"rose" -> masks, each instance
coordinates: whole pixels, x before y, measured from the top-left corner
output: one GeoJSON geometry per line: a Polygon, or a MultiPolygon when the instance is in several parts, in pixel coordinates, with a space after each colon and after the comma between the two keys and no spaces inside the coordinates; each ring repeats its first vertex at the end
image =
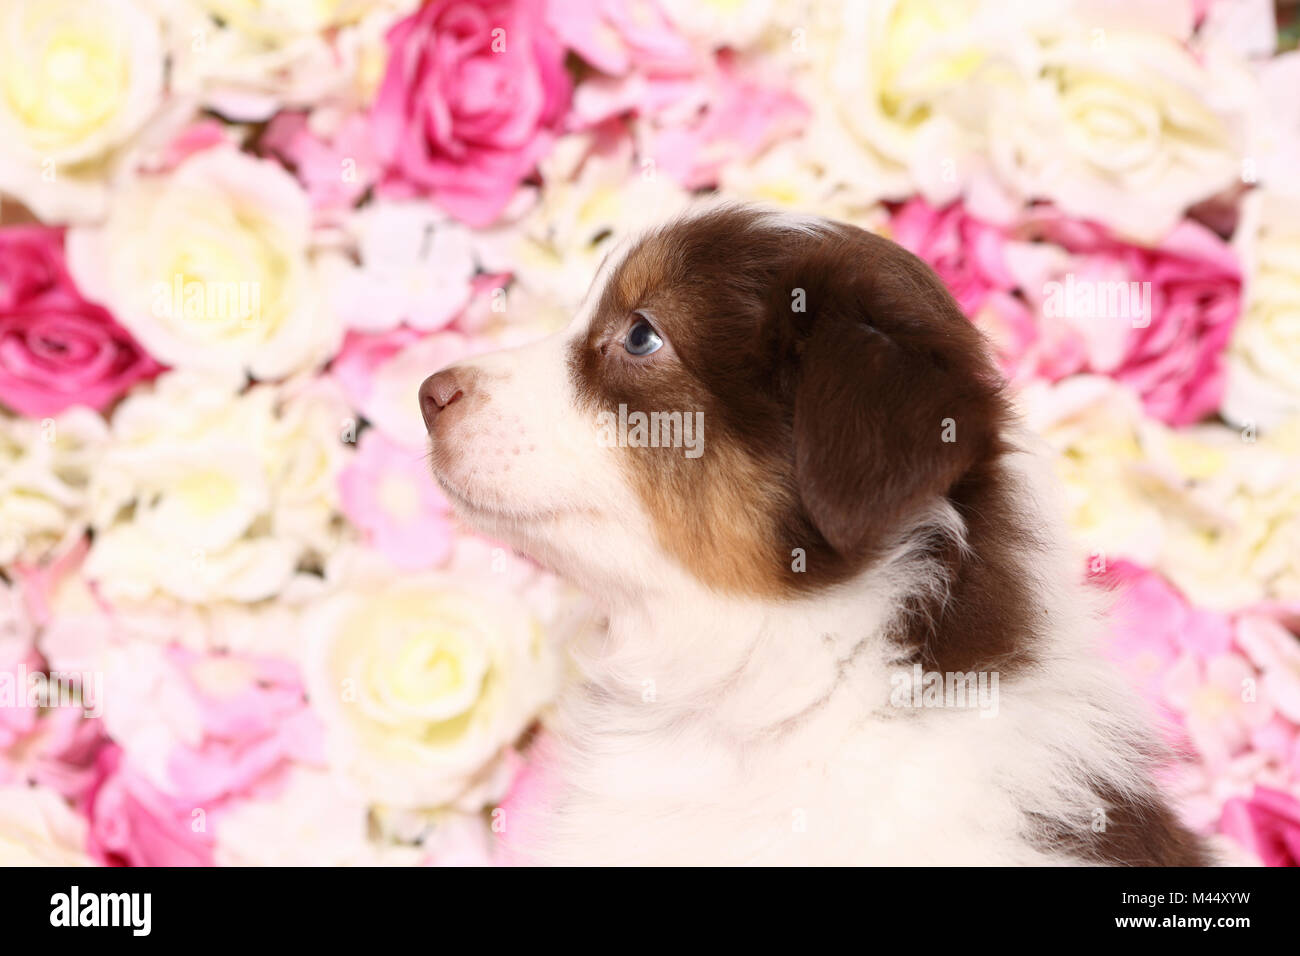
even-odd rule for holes
{"type": "Polygon", "coordinates": [[[89,484],[108,437],[107,426],[98,414],[76,406],[56,418],[38,421],[0,416],[0,563],[37,563],[66,552],[82,537],[89,518],[89,484]]]}
{"type": "Polygon", "coordinates": [[[402,570],[419,570],[442,564],[450,555],[454,532],[449,516],[449,505],[431,478],[425,457],[392,442],[376,429],[369,429],[361,436],[357,455],[340,476],[340,492],[343,511],[350,521],[365,532],[371,544],[402,570]]]}
{"type": "Polygon", "coordinates": [[[1021,360],[1038,334],[1031,313],[1023,301],[1014,294],[1017,281],[1007,262],[1008,235],[1005,229],[972,216],[959,202],[937,209],[918,196],[900,206],[891,217],[888,227],[893,239],[923,259],[934,268],[965,314],[991,338],[1007,376],[1015,377],[1024,364],[1021,360]]]}
{"type": "Polygon", "coordinates": [[[11,193],[46,220],[90,221],[102,214],[108,181],[115,172],[127,146],[161,102],[165,60],[157,20],[136,0],[106,0],[89,5],[74,0],[12,0],[0,11],[0,139],[6,146],[0,153],[0,191],[11,193]]]}
{"type": "Polygon", "coordinates": [[[395,195],[426,193],[451,214],[474,226],[487,226],[503,211],[519,183],[548,151],[570,91],[561,48],[544,24],[542,0],[486,0],[477,4],[458,0],[433,0],[393,27],[388,36],[391,58],[372,113],[375,146],[387,169],[383,188],[395,195]]]}
{"type": "MultiPolygon", "coordinates": [[[[993,166],[1002,181],[1024,198],[1049,198],[1070,216],[1099,218],[1120,232],[1144,242],[1156,242],[1174,227],[1187,207],[1230,186],[1239,175],[1240,132],[1248,107],[1244,68],[1222,59],[1213,73],[1187,50],[1173,22],[1166,32],[1107,29],[1106,10],[1097,9],[1088,29],[1062,28],[1056,17],[1044,17],[1033,71],[988,98],[987,142],[993,166]]],[[[1178,21],[1177,4],[1169,4],[1168,17],[1178,21]]]]}
{"type": "Polygon", "coordinates": [[[372,800],[397,808],[427,808],[453,803],[469,811],[501,794],[501,756],[555,691],[559,659],[543,632],[541,619],[517,590],[508,597],[491,580],[488,566],[477,568],[479,585],[464,566],[459,574],[428,573],[394,578],[382,563],[348,575],[348,584],[307,612],[303,628],[307,644],[305,672],[312,704],[325,723],[331,765],[350,778],[359,791],[372,800]]]}
{"type": "Polygon", "coordinates": [[[849,0],[835,16],[814,21],[805,56],[815,64],[814,88],[804,98],[820,108],[810,131],[814,154],[825,159],[828,177],[864,198],[900,197],[917,190],[930,202],[941,206],[959,197],[974,159],[984,151],[984,121],[994,97],[1006,95],[1002,87],[1021,88],[1017,66],[1032,59],[1032,38],[1024,28],[1024,16],[1009,16],[998,4],[974,3],[951,4],[938,0],[849,0]]]}
{"type": "Polygon", "coordinates": [[[173,372],[160,377],[152,391],[134,394],[118,408],[113,421],[113,441],[95,468],[91,492],[96,535],[84,569],[112,602],[142,601],[161,594],[196,603],[224,601],[254,602],[280,593],[290,582],[300,561],[337,541],[330,528],[337,501],[335,478],[343,462],[344,406],[328,385],[299,395],[288,386],[259,385],[241,392],[242,376],[173,372]],[[325,402],[317,411],[299,402],[325,402]]]}
{"type": "Polygon", "coordinates": [[[81,298],[64,266],[61,231],[37,226],[0,228],[0,402],[27,416],[38,418],[56,415],[73,404],[87,405],[99,411],[139,381],[156,373],[160,369],[105,309],[81,298]]]}
{"type": "Polygon", "coordinates": [[[22,785],[0,786],[0,866],[89,866],[91,862],[84,852],[87,826],[84,820],[75,814],[58,794],[45,788],[22,785]]]}
{"type": "Polygon", "coordinates": [[[320,288],[316,267],[308,255],[312,218],[308,200],[293,178],[273,161],[258,160],[226,144],[195,153],[164,175],[140,178],[123,185],[116,193],[103,226],[71,229],[67,240],[70,271],[87,294],[104,303],[157,359],[175,367],[251,373],[256,378],[277,378],[322,364],[338,345],[341,330],[320,288]]]}
{"type": "Polygon", "coordinates": [[[1228,382],[1222,410],[1225,417],[1241,425],[1252,424],[1262,429],[1275,428],[1288,418],[1300,414],[1300,267],[1300,198],[1272,191],[1259,191],[1246,197],[1236,241],[1247,273],[1245,313],[1235,329],[1228,351],[1228,382]]]}
{"type": "Polygon", "coordinates": [[[234,121],[263,122],[283,108],[360,100],[372,87],[372,62],[381,48],[381,30],[392,21],[391,0],[280,0],[273,4],[235,0],[169,0],[165,8],[173,43],[170,52],[172,64],[171,86],[176,94],[195,98],[217,113],[234,121]]]}
{"type": "Polygon", "coordinates": [[[696,53],[686,38],[676,31],[655,0],[634,0],[630,3],[618,0],[549,0],[546,13],[547,24],[563,44],[603,73],[618,76],[635,69],[653,73],[685,73],[697,66],[696,53]]]}
{"type": "Polygon", "coordinates": [[[1036,209],[1016,229],[1020,237],[1039,241],[1030,245],[1014,244],[1003,249],[1003,260],[1039,316],[1041,338],[1022,361],[1052,379],[1080,371],[1104,373],[1130,386],[1141,396],[1146,412],[1172,425],[1195,424],[1218,407],[1225,379],[1224,350],[1240,311],[1241,271],[1232,249],[1202,225],[1185,219],[1152,248],[1125,242],[1095,222],[1069,218],[1052,209],[1036,209]]]}
{"type": "Polygon", "coordinates": [[[1295,796],[1273,788],[1257,786],[1252,797],[1248,800],[1238,797],[1231,798],[1224,807],[1220,830],[1254,852],[1266,866],[1300,866],[1300,802],[1295,796]]]}

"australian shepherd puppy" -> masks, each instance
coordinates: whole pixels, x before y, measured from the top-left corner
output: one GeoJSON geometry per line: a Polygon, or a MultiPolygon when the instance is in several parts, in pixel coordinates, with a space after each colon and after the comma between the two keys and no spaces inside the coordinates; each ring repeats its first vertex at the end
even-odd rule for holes
{"type": "Polygon", "coordinates": [[[725,205],[676,219],[609,254],[571,327],[552,338],[438,370],[419,391],[437,480],[464,519],[584,588],[608,613],[608,629],[574,652],[579,676],[559,702],[542,759],[544,786],[535,818],[506,828],[518,858],[546,863],[855,864],[1200,864],[1205,848],[1174,817],[1152,778],[1162,757],[1142,709],[1096,650],[1105,622],[1082,587],[1051,497],[1048,467],[1019,427],[983,340],[926,264],[890,241],[847,225],[725,205]]]}

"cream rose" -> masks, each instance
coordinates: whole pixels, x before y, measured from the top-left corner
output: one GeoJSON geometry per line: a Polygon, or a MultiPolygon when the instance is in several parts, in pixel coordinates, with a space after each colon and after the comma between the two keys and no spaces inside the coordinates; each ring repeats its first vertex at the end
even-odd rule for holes
{"type": "Polygon", "coordinates": [[[934,205],[956,199],[972,169],[971,159],[982,146],[988,101],[1006,84],[1016,85],[1033,53],[1032,39],[1016,17],[997,4],[924,0],[849,0],[840,16],[812,22],[806,56],[814,68],[804,98],[817,109],[810,132],[810,151],[826,161],[828,177],[854,190],[863,201],[906,194],[917,188],[934,205]]]}
{"type": "Polygon", "coordinates": [[[88,866],[93,864],[85,852],[87,825],[57,793],[46,788],[18,785],[0,787],[0,867],[15,866],[88,866]]]}
{"type": "Polygon", "coordinates": [[[327,101],[359,102],[373,89],[382,70],[383,32],[404,12],[418,6],[418,0],[283,0],[270,4],[253,0],[171,0],[168,12],[174,68],[173,84],[179,93],[194,96],[221,115],[235,121],[261,122],[284,108],[315,106],[327,101]]]}
{"type": "Polygon", "coordinates": [[[310,257],[311,213],[308,199],[291,175],[273,162],[257,159],[228,145],[196,153],[167,175],[139,178],[120,188],[101,227],[72,229],[67,240],[69,265],[83,292],[106,304],[154,357],[174,367],[250,372],[255,378],[277,378],[322,364],[336,349],[342,336],[340,326],[320,291],[316,267],[310,257]]]}
{"type": "Polygon", "coordinates": [[[77,541],[85,531],[89,516],[89,487],[94,468],[108,438],[108,430],[101,416],[85,408],[73,408],[58,417],[38,421],[0,416],[0,564],[19,562],[35,563],[55,556],[77,541]]]}
{"type": "MultiPolygon", "coordinates": [[[[1200,64],[1176,36],[1066,25],[1058,32],[1040,33],[1039,62],[1021,90],[1013,86],[989,98],[988,147],[998,176],[1022,197],[1050,199],[1069,215],[1099,220],[1141,241],[1158,242],[1179,220],[1187,207],[1230,186],[1241,174],[1240,152],[1245,128],[1249,82],[1244,67],[1224,58],[1213,73],[1200,64]]],[[[1055,23],[1039,29],[1054,31],[1055,23]]]]}
{"type": "Polygon", "coordinates": [[[143,601],[159,593],[189,602],[256,601],[275,595],[288,584],[300,561],[336,540],[334,477],[345,453],[341,403],[332,389],[318,408],[296,404],[321,400],[308,393],[286,402],[281,388],[262,384],[239,393],[240,379],[228,376],[175,372],[162,375],[153,391],[135,393],[114,414],[112,441],[94,471],[91,493],[95,538],[85,569],[114,600],[143,601]]]}
{"type": "Polygon", "coordinates": [[[1271,429],[1300,414],[1300,197],[1262,190],[1246,196],[1235,242],[1246,270],[1245,307],[1228,348],[1228,380],[1222,407],[1223,416],[1240,425],[1254,424],[1259,429],[1271,429]]]}
{"type": "Polygon", "coordinates": [[[468,810],[500,795],[501,755],[535,717],[557,688],[558,658],[538,615],[515,590],[506,591],[504,571],[494,583],[490,565],[468,574],[430,574],[403,578],[363,576],[307,613],[303,624],[308,647],[305,673],[313,708],[325,722],[331,761],[366,798],[396,808],[422,808],[454,803],[468,810]]]}
{"type": "Polygon", "coordinates": [[[130,0],[101,0],[91,4],[76,0],[9,0],[0,9],[0,161],[0,191],[11,193],[45,220],[91,221],[103,213],[107,183],[120,165],[124,148],[160,105],[163,90],[164,54],[159,25],[144,4],[130,0]]]}

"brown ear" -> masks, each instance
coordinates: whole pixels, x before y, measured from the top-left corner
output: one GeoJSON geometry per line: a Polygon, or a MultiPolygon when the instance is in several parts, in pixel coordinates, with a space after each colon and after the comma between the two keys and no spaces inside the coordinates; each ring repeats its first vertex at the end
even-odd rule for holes
{"type": "Polygon", "coordinates": [[[938,297],[928,304],[922,301],[891,302],[876,290],[869,305],[860,298],[850,304],[853,311],[889,309],[881,318],[842,314],[849,302],[831,302],[813,318],[812,332],[803,342],[793,406],[795,472],[802,504],[811,523],[838,554],[850,561],[860,561],[888,545],[929,502],[940,499],[991,447],[997,430],[998,386],[988,373],[981,339],[934,281],[938,297]],[[901,310],[933,308],[934,314],[908,317],[901,310]]]}

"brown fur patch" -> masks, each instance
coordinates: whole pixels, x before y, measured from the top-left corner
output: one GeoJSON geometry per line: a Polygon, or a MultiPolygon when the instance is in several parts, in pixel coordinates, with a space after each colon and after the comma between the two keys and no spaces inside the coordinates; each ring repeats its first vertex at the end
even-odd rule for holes
{"type": "Polygon", "coordinates": [[[1203,840],[1182,825],[1160,796],[1154,793],[1146,799],[1125,796],[1112,788],[1102,788],[1105,829],[1100,832],[1089,829],[1082,831],[1068,830],[1057,826],[1037,835],[1038,842],[1093,865],[1149,867],[1156,866],[1197,867],[1210,865],[1212,861],[1203,840]]]}

